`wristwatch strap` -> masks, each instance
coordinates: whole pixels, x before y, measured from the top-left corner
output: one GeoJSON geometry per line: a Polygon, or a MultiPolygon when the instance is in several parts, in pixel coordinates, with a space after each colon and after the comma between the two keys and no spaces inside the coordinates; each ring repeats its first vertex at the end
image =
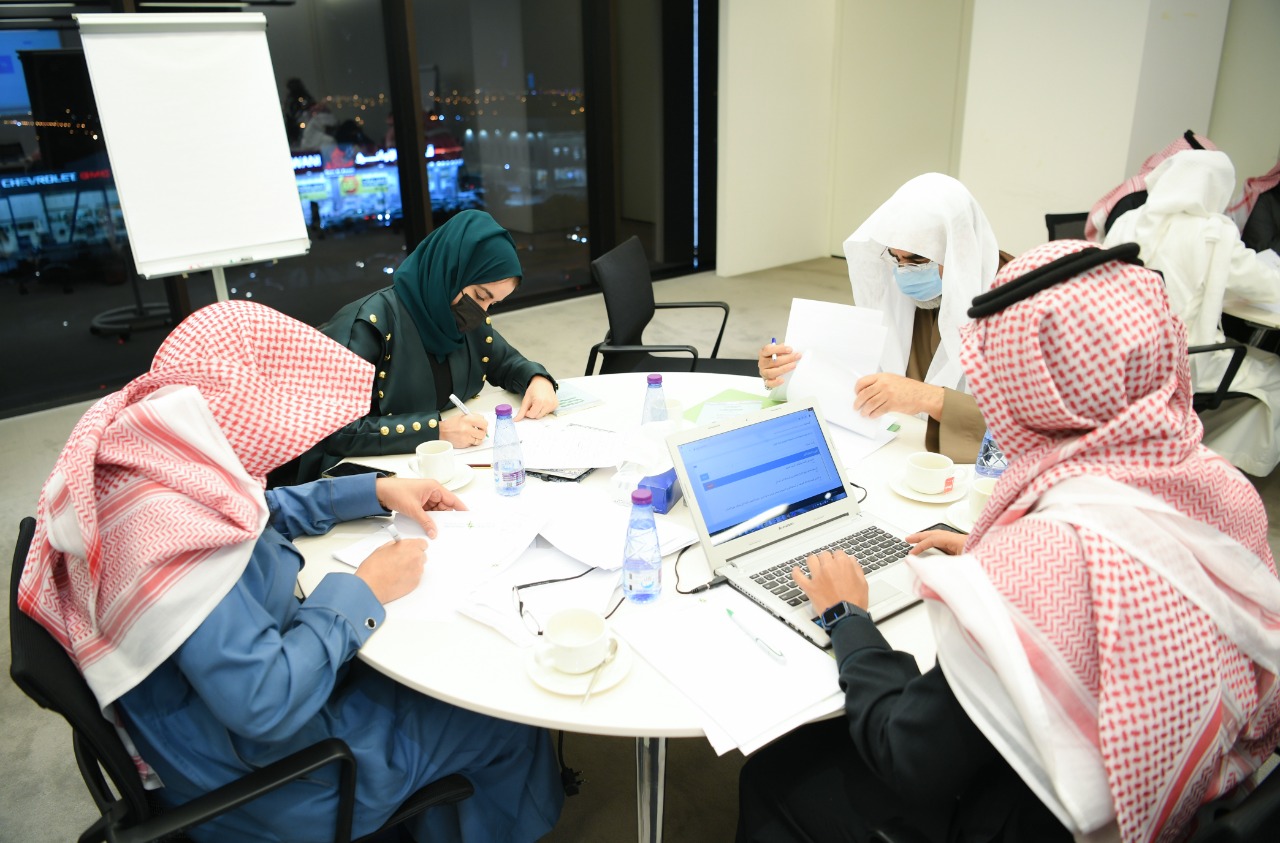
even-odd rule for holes
{"type": "Polygon", "coordinates": [[[826,609],[819,617],[819,622],[823,629],[830,632],[843,620],[850,617],[859,617],[870,618],[869,612],[864,609],[846,601],[842,601],[826,609]]]}

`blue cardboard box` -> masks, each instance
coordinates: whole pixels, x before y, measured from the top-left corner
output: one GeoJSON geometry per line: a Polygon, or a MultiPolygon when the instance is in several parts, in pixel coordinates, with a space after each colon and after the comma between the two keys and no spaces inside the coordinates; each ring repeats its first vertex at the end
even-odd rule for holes
{"type": "Polygon", "coordinates": [[[649,489],[652,495],[653,507],[655,512],[660,514],[667,513],[680,499],[682,493],[674,467],[662,473],[655,475],[643,477],[637,487],[649,489]]]}

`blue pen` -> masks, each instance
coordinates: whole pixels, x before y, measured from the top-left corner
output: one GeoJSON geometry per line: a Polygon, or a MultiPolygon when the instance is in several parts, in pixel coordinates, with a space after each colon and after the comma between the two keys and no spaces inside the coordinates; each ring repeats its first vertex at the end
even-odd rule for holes
{"type": "MultiPolygon", "coordinates": [[[[771,342],[770,340],[771,345],[776,345],[776,337],[771,337],[771,342]]],[[[772,361],[776,361],[777,357],[776,350],[772,355],[772,361]]]]}

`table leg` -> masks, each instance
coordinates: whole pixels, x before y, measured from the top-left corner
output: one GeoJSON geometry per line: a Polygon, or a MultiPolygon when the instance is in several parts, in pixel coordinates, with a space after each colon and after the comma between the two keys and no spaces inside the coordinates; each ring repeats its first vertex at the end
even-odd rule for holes
{"type": "Polygon", "coordinates": [[[637,737],[636,742],[638,831],[640,843],[661,843],[663,827],[663,804],[665,784],[666,738],[637,737]]]}

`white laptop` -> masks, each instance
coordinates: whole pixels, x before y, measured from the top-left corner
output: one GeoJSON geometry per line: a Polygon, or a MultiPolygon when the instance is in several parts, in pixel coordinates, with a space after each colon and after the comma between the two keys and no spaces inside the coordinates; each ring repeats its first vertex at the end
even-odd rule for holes
{"type": "Polygon", "coordinates": [[[709,566],[738,590],[822,648],[830,648],[830,637],[814,622],[815,608],[792,582],[789,570],[811,552],[840,543],[865,566],[870,587],[870,615],[878,621],[919,601],[913,594],[911,574],[902,561],[909,546],[902,540],[904,533],[861,510],[820,415],[812,401],[777,405],[749,415],[671,434],[666,439],[709,566]]]}

